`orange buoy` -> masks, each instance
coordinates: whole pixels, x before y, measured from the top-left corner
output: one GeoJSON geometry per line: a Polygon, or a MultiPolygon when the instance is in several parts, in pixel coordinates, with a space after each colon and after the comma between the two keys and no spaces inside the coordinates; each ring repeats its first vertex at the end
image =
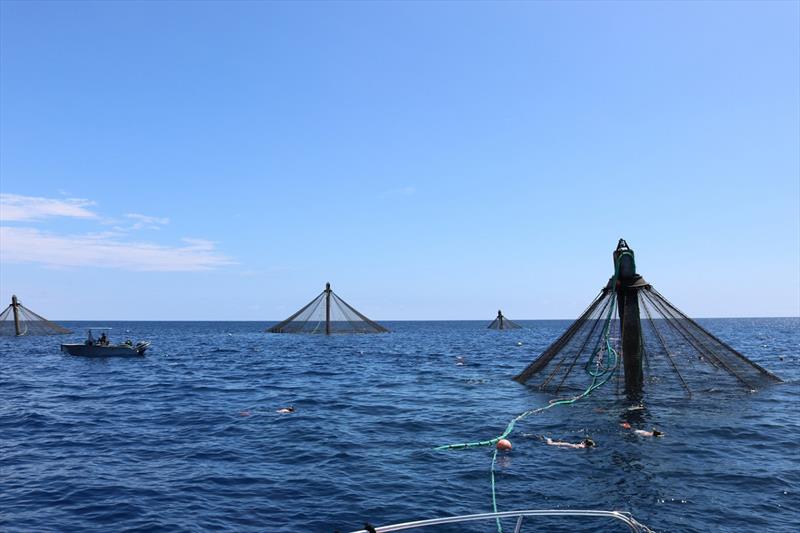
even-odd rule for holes
{"type": "Polygon", "coordinates": [[[626,422],[622,422],[620,425],[622,428],[627,429],[631,429],[631,427],[630,423],[626,422]]]}
{"type": "Polygon", "coordinates": [[[512,449],[512,445],[510,441],[506,439],[501,439],[496,443],[496,448],[499,450],[510,450],[512,449]]]}

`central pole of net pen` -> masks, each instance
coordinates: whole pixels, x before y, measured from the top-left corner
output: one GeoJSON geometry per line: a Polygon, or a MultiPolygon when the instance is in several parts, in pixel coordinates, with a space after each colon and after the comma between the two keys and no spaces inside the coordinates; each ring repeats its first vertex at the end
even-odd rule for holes
{"type": "Polygon", "coordinates": [[[12,303],[13,313],[15,328],[15,333],[17,337],[21,335],[20,323],[19,318],[19,303],[16,295],[12,295],[12,303]]]}
{"type": "Polygon", "coordinates": [[[634,251],[629,247],[624,239],[620,239],[617,248],[613,254],[615,270],[616,287],[610,287],[617,292],[617,306],[620,325],[623,363],[625,376],[626,392],[637,396],[641,393],[643,382],[643,371],[642,334],[638,299],[640,287],[647,283],[636,272],[634,251]]]}
{"type": "Polygon", "coordinates": [[[331,308],[330,305],[331,293],[330,282],[326,283],[325,293],[326,319],[325,334],[330,336],[330,312],[331,308]]]}

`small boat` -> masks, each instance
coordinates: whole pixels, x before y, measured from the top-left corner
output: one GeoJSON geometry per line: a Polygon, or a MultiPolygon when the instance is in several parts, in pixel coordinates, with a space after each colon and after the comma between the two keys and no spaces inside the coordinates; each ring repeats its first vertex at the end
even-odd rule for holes
{"type": "Polygon", "coordinates": [[[145,351],[150,345],[150,341],[141,341],[134,344],[131,340],[127,340],[123,343],[119,344],[111,344],[106,332],[112,328],[95,328],[88,329],[86,342],[79,344],[61,344],[61,351],[73,355],[93,357],[122,356],[138,356],[143,355],[145,351]],[[95,339],[92,331],[102,331],[99,338],[95,339]]]}

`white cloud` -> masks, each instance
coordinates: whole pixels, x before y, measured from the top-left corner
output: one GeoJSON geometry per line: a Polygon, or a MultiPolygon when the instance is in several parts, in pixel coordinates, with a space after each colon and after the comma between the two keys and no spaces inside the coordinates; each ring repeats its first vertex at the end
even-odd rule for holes
{"type": "Polygon", "coordinates": [[[0,197],[0,221],[7,222],[29,221],[52,217],[67,217],[88,219],[97,218],[96,214],[86,208],[95,203],[85,199],[54,199],[2,193],[0,197]]]}
{"type": "MultiPolygon", "coordinates": [[[[134,241],[128,232],[143,229],[157,229],[169,223],[169,218],[151,216],[138,213],[129,213],[124,216],[130,222],[114,227],[113,231],[89,232],[76,235],[68,235],[27,227],[14,227],[0,226],[0,263],[36,263],[57,267],[82,267],[89,266],[142,271],[192,271],[207,270],[235,263],[231,259],[218,252],[213,242],[200,239],[183,239],[183,244],[174,246],[134,241]]],[[[114,223],[112,219],[101,217],[87,208],[95,203],[85,199],[55,199],[9,194],[0,194],[0,222],[35,222],[51,217],[67,217],[91,220],[93,224],[101,226],[114,223]]]]}
{"type": "Polygon", "coordinates": [[[131,213],[124,215],[128,218],[136,221],[130,228],[131,230],[150,229],[159,230],[161,225],[165,225],[169,223],[169,218],[163,217],[156,217],[135,213],[131,213]]]}
{"type": "Polygon", "coordinates": [[[32,228],[12,227],[0,227],[0,261],[11,263],[40,263],[48,266],[69,267],[94,267],[117,268],[136,271],[197,271],[208,270],[234,263],[231,259],[217,252],[213,242],[200,239],[183,239],[184,246],[167,246],[143,242],[125,242],[120,240],[120,236],[112,233],[77,235],[57,235],[32,228]]]}

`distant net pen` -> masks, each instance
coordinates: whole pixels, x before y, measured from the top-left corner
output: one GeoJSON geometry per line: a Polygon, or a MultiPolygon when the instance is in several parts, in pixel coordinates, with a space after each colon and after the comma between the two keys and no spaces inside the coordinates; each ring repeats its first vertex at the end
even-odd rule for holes
{"type": "Polygon", "coordinates": [[[27,308],[18,300],[16,295],[12,295],[12,301],[0,315],[0,336],[52,335],[65,334],[73,333],[71,331],[48,320],[27,308]]]}
{"type": "Polygon", "coordinates": [[[326,283],[325,289],[309,303],[285,320],[267,329],[268,333],[314,334],[352,334],[385,333],[389,330],[366,317],[333,292],[330,283],[326,283]]]}
{"type": "Polygon", "coordinates": [[[523,327],[510,320],[503,315],[501,310],[498,310],[498,314],[496,318],[492,321],[488,327],[488,329],[499,330],[517,329],[521,329],[523,327]]]}

